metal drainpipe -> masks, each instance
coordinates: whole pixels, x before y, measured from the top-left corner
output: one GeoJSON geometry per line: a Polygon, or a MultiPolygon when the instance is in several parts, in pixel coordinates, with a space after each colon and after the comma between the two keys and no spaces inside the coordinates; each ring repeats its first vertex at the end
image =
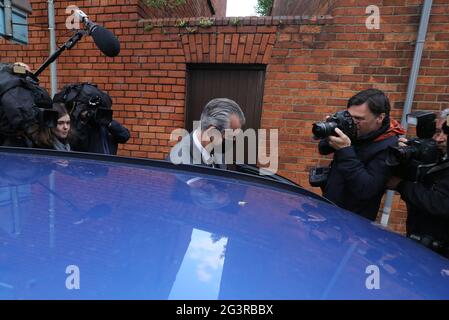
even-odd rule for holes
{"type": "MultiPolygon", "coordinates": [[[[48,0],[48,17],[49,21],[50,41],[50,56],[56,51],[55,22],[54,0],[48,0]]],[[[49,199],[49,247],[54,249],[55,241],[55,209],[54,196],[50,192],[49,199]]],[[[52,98],[57,92],[57,65],[55,60],[50,66],[51,93],[52,98]]],[[[55,190],[55,178],[54,171],[52,171],[49,178],[49,185],[51,190],[55,190]]]]}
{"type": "MultiPolygon", "coordinates": [[[[52,0],[48,0],[48,10],[49,28],[48,28],[50,32],[50,55],[54,53],[56,50],[55,24],[55,18],[54,1],[52,0]]],[[[51,93],[52,97],[56,94],[58,89],[57,78],[57,68],[56,61],[50,65],[51,93]]]]}
{"type": "MultiPolygon", "coordinates": [[[[433,0],[425,0],[422,12],[416,45],[415,49],[414,58],[410,75],[407,93],[401,121],[401,125],[407,130],[408,126],[405,116],[411,112],[414,95],[416,87],[416,84],[419,72],[422,55],[429,21],[433,0]]],[[[385,201],[381,220],[381,224],[387,227],[393,201],[394,191],[388,190],[385,201]]]]}

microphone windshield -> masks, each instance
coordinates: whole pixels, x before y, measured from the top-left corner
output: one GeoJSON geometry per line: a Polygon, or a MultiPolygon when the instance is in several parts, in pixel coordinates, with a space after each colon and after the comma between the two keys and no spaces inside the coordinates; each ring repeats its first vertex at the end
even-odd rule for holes
{"type": "Polygon", "coordinates": [[[99,25],[95,25],[91,32],[91,35],[96,45],[100,51],[109,57],[114,57],[118,55],[120,51],[120,42],[113,33],[109,30],[99,25]]]}

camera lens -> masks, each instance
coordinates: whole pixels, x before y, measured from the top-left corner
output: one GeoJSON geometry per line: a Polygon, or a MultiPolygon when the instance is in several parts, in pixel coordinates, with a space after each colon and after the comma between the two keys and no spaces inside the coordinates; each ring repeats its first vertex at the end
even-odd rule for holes
{"type": "Polygon", "coordinates": [[[327,137],[334,133],[335,128],[337,127],[337,123],[333,122],[318,122],[313,124],[313,126],[312,131],[315,137],[320,138],[322,139],[327,137]]]}

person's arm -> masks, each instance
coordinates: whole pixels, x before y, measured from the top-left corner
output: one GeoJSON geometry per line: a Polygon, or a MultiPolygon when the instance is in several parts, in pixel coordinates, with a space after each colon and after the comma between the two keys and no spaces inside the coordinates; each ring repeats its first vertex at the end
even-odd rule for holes
{"type": "Polygon", "coordinates": [[[114,120],[112,120],[110,124],[109,124],[107,128],[109,132],[117,143],[125,143],[129,140],[130,136],[129,130],[118,122],[114,120]]]}
{"type": "Polygon", "coordinates": [[[336,151],[334,159],[334,166],[344,177],[346,183],[350,188],[354,196],[360,199],[369,199],[374,196],[385,190],[387,181],[391,174],[391,170],[385,163],[387,154],[387,150],[382,151],[375,155],[366,165],[359,160],[352,146],[349,146],[336,151]]]}
{"type": "Polygon", "coordinates": [[[335,131],[339,137],[329,136],[329,145],[335,149],[334,157],[333,168],[341,173],[345,180],[345,184],[350,188],[353,197],[362,200],[367,200],[383,192],[386,188],[386,184],[391,174],[391,170],[385,163],[388,153],[387,149],[381,150],[372,156],[369,160],[364,163],[358,157],[352,145],[350,138],[343,133],[340,129],[336,128],[335,131]]]}
{"type": "Polygon", "coordinates": [[[420,212],[442,217],[449,218],[449,180],[445,179],[436,184],[433,188],[429,188],[420,183],[415,183],[403,180],[398,184],[396,189],[400,194],[402,199],[414,207],[420,212]]]}

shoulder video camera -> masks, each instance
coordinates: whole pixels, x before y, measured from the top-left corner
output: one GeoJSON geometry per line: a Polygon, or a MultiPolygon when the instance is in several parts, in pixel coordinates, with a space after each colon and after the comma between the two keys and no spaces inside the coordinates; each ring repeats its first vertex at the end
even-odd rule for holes
{"type": "Polygon", "coordinates": [[[89,104],[87,108],[86,118],[88,121],[92,121],[100,125],[107,125],[112,121],[113,113],[112,109],[105,108],[101,107],[101,98],[98,96],[94,96],[89,100],[89,104]]]}
{"type": "Polygon", "coordinates": [[[0,134],[5,135],[15,135],[20,131],[27,132],[35,127],[50,128],[56,127],[58,117],[58,113],[52,109],[52,100],[48,93],[44,88],[40,87],[38,79],[23,66],[19,64],[6,64],[0,63],[0,134]]]}
{"type": "Polygon", "coordinates": [[[417,138],[409,139],[406,146],[389,147],[386,164],[393,168],[394,175],[398,176],[406,180],[414,182],[419,181],[424,174],[441,160],[443,156],[438,148],[436,141],[432,139],[436,131],[436,126],[435,122],[436,116],[433,112],[418,111],[407,115],[407,120],[408,124],[416,126],[417,138]]]}
{"type": "Polygon", "coordinates": [[[61,102],[65,104],[75,122],[81,120],[95,124],[102,125],[106,125],[110,123],[113,117],[112,100],[108,94],[99,89],[95,84],[87,83],[82,83],[78,84],[71,84],[64,87],[54,98],[54,102],[61,102]]]}

